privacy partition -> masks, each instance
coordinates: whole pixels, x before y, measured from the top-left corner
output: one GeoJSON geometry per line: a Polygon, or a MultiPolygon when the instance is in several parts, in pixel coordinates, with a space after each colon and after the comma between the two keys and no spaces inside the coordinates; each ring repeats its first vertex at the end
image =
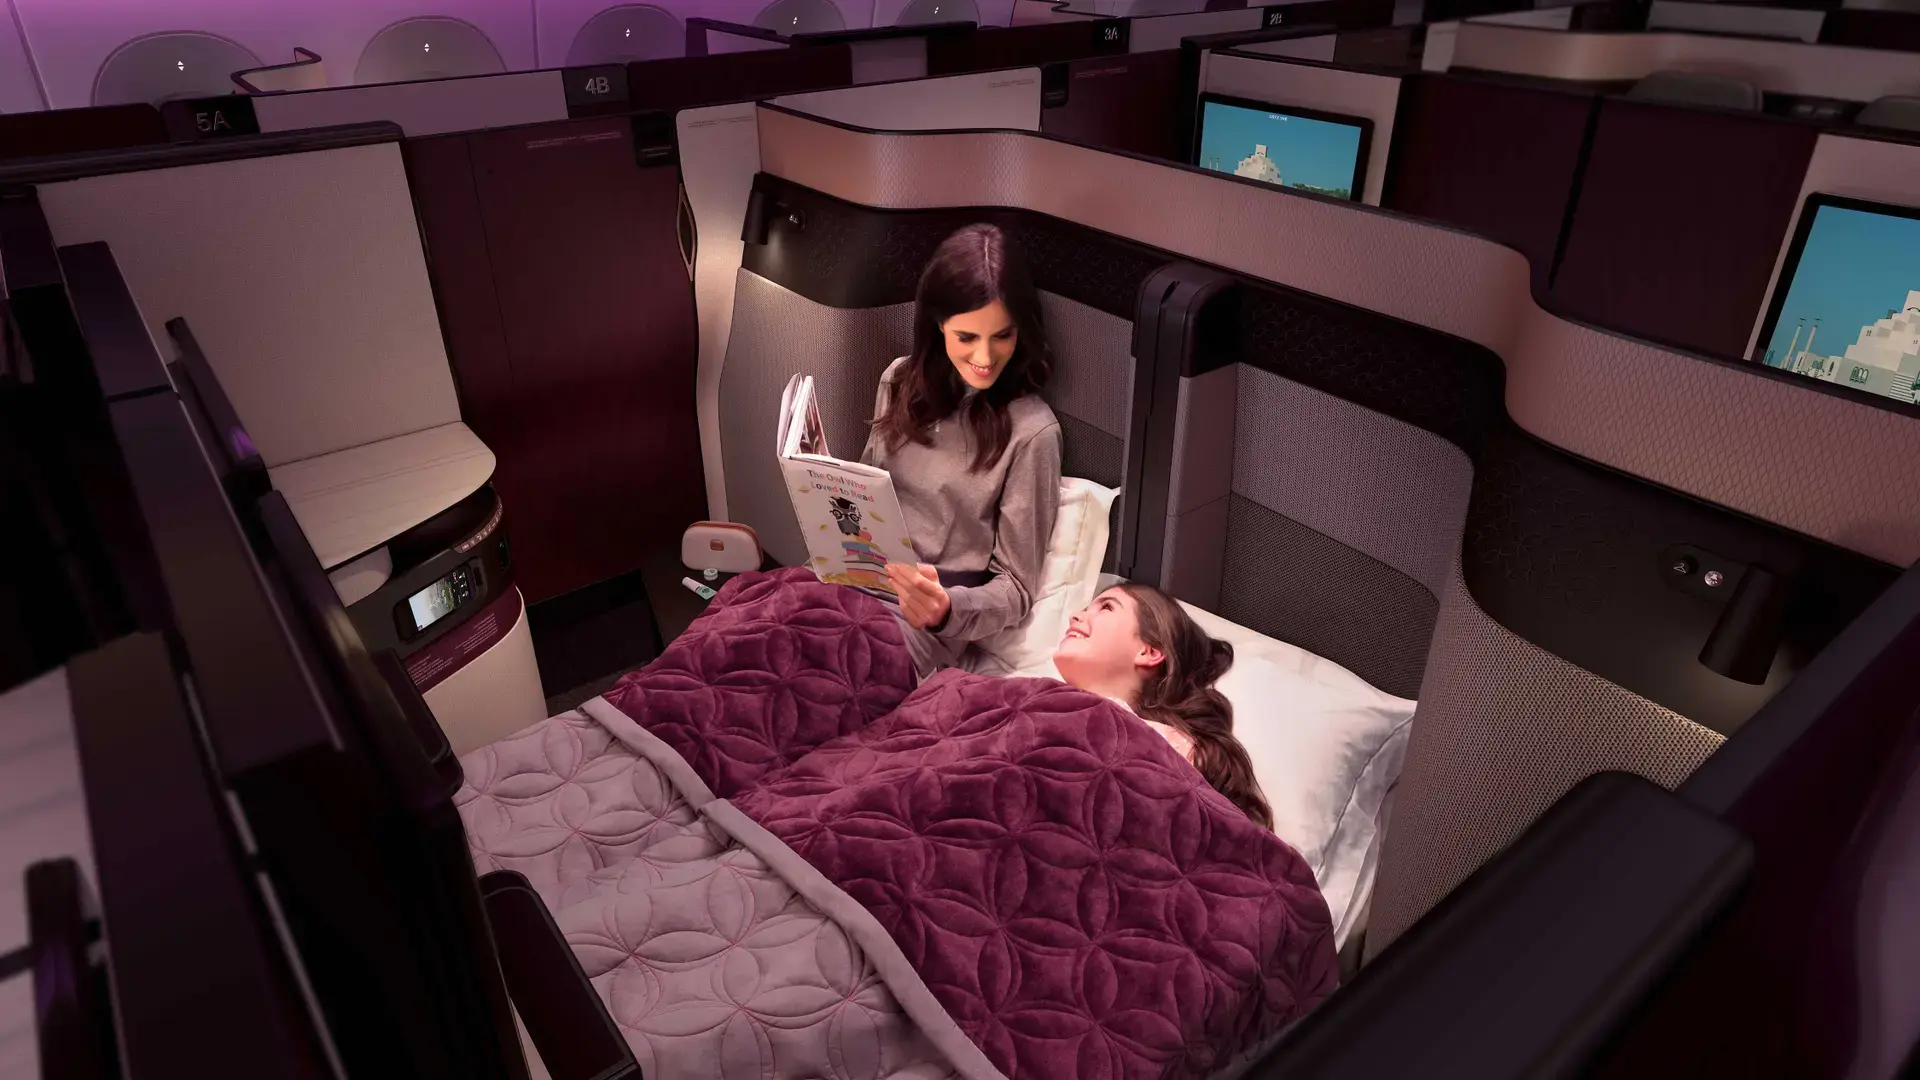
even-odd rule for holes
{"type": "MultiPolygon", "coordinates": [[[[1547,314],[1530,297],[1526,261],[1510,248],[1391,215],[1017,133],[868,133],[765,105],[758,110],[760,186],[776,212],[746,258],[754,295],[739,294],[723,372],[713,384],[730,515],[778,534],[787,517],[757,490],[765,399],[793,361],[774,362],[761,343],[772,327],[799,320],[839,330],[804,355],[846,356],[828,400],[856,396],[828,426],[836,442],[866,405],[856,389],[893,354],[912,257],[978,206],[1016,225],[1046,268],[1083,267],[1050,288],[1115,289],[1164,258],[1199,260],[1238,279],[1236,373],[1226,398],[1240,417],[1275,417],[1280,428],[1235,435],[1224,549],[1235,549],[1233,513],[1312,540],[1301,552],[1345,540],[1362,564],[1393,568],[1387,577],[1332,573],[1349,605],[1395,579],[1429,595],[1434,624],[1418,687],[1420,707],[1380,867],[1367,948],[1384,946],[1582,776],[1617,767],[1676,785],[1831,639],[1830,635],[1920,552],[1920,521],[1880,511],[1920,496],[1907,477],[1779,470],[1773,450],[1781,430],[1829,432],[1849,459],[1902,458],[1920,448],[1915,418],[1805,382],[1614,336],[1547,314]],[[1312,478],[1330,506],[1377,489],[1360,466],[1313,469],[1269,483],[1247,465],[1319,452],[1315,423],[1357,406],[1398,422],[1392,428],[1473,463],[1456,558],[1431,544],[1390,551],[1396,533],[1273,504],[1312,478]],[[1770,670],[1742,683],[1698,659],[1725,609],[1711,595],[1662,579],[1676,544],[1733,567],[1786,566],[1801,604],[1823,595],[1827,614],[1797,607],[1770,670]],[[1054,258],[1055,247],[1105,235],[1102,258],[1054,258]],[[837,252],[876,249],[886,260],[867,271],[837,252]],[[1144,197],[1167,212],[1148,216],[1132,211],[1144,197]]],[[[1262,589],[1329,575],[1327,558],[1262,560],[1263,542],[1230,559],[1262,589]]],[[[1155,500],[1152,484],[1130,492],[1142,550],[1157,519],[1174,535],[1207,499],[1155,500]]],[[[1222,575],[1218,599],[1251,621],[1286,610],[1222,575]]],[[[1152,395],[1141,431],[1174,406],[1201,422],[1199,380],[1177,399],[1152,395]]],[[[1131,569],[1186,590],[1180,555],[1131,569]]],[[[1163,461],[1131,435],[1127,453],[1163,461]]]]}

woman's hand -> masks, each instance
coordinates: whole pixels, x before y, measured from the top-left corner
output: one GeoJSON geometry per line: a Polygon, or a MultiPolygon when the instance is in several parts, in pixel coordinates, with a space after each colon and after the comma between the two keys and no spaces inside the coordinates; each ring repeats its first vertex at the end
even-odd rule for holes
{"type": "Polygon", "coordinates": [[[945,623],[951,608],[950,594],[939,584],[937,568],[928,564],[911,565],[897,562],[888,564],[887,571],[890,583],[898,596],[902,615],[911,626],[924,630],[936,630],[945,623]]]}

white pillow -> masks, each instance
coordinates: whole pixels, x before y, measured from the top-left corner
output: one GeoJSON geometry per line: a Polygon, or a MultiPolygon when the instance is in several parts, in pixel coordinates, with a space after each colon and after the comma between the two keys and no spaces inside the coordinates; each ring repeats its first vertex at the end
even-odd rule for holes
{"type": "Polygon", "coordinates": [[[1051,676],[1051,657],[1065,634],[1070,615],[1088,605],[1096,594],[1109,536],[1109,510],[1119,491],[1082,478],[1062,477],[1059,505],[1050,539],[1041,585],[1027,618],[1020,624],[974,643],[977,654],[966,666],[977,672],[1000,675],[1043,668],[1051,676]]]}
{"type": "Polygon", "coordinates": [[[1275,833],[1299,851],[1312,868],[1332,912],[1339,947],[1364,909],[1364,892],[1370,887],[1382,805],[1399,772],[1417,702],[1383,692],[1336,663],[1184,603],[1183,607],[1210,636],[1232,644],[1236,660],[1217,686],[1234,706],[1234,733],[1248,751],[1257,779],[1274,815],[1275,833]]]}

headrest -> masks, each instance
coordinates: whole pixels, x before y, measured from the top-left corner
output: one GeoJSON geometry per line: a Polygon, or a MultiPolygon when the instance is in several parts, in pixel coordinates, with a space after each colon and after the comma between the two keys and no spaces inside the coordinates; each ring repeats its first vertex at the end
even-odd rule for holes
{"type": "Polygon", "coordinates": [[[1716,75],[1662,71],[1648,75],[1635,84],[1625,95],[1630,99],[1673,104],[1700,106],[1743,111],[1760,111],[1762,103],[1761,93],[1755,86],[1742,80],[1716,75]]]}
{"type": "Polygon", "coordinates": [[[1891,95],[1879,98],[1865,106],[1856,116],[1854,121],[1855,125],[1906,131],[1920,131],[1920,97],[1891,95]]]}

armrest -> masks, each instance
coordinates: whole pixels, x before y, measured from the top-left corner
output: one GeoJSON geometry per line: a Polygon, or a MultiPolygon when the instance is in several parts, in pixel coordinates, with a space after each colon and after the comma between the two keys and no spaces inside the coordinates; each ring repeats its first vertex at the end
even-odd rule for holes
{"type": "Polygon", "coordinates": [[[553,1080],[618,1080],[643,1076],[637,1060],[571,950],[541,898],[521,873],[497,870],[478,879],[508,992],[527,1032],[553,1080]]]}

